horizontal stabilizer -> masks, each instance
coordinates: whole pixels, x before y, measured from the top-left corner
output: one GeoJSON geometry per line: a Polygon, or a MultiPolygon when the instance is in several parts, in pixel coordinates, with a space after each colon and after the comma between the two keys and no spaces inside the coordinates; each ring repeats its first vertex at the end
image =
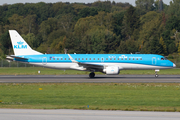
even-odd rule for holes
{"type": "Polygon", "coordinates": [[[29,60],[27,58],[19,57],[11,55],[12,56],[6,56],[6,60],[10,61],[14,61],[14,57],[15,59],[24,60],[29,60]]]}
{"type": "Polygon", "coordinates": [[[27,58],[19,57],[11,55],[10,57],[17,59],[25,60],[29,60],[27,58]]]}
{"type": "Polygon", "coordinates": [[[15,61],[13,60],[15,59],[9,56],[6,56],[6,60],[9,62],[15,61]]]}

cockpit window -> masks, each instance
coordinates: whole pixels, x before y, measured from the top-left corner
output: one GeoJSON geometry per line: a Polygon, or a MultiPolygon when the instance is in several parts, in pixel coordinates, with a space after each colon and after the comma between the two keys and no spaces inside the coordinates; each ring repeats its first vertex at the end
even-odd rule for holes
{"type": "Polygon", "coordinates": [[[164,58],[161,58],[161,60],[164,60],[164,58]]]}

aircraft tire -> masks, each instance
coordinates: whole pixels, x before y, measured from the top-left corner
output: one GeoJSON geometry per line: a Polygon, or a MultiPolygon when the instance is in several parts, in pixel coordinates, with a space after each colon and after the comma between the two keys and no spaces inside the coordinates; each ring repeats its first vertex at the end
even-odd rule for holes
{"type": "Polygon", "coordinates": [[[90,78],[94,78],[95,74],[94,72],[90,73],[89,76],[90,78]]]}
{"type": "Polygon", "coordinates": [[[160,76],[157,74],[154,76],[157,78],[160,76]]]}

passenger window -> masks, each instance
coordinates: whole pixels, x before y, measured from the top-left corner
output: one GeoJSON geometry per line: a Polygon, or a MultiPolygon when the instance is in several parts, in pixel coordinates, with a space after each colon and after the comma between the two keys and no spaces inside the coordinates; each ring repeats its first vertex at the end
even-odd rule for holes
{"type": "Polygon", "coordinates": [[[138,58],[137,59],[138,61],[138,58]]]}
{"type": "Polygon", "coordinates": [[[77,59],[80,60],[80,58],[77,59]]]}
{"type": "Polygon", "coordinates": [[[67,59],[70,60],[70,58],[67,59]]]}
{"type": "Polygon", "coordinates": [[[123,58],[120,59],[123,60],[123,58]]]}
{"type": "Polygon", "coordinates": [[[88,60],[87,57],[86,60],[88,60]]]}
{"type": "Polygon", "coordinates": [[[128,59],[131,60],[131,58],[128,59]]]}
{"type": "Polygon", "coordinates": [[[84,58],[81,59],[84,60],[84,58]]]}
{"type": "Polygon", "coordinates": [[[139,59],[142,60],[142,58],[139,59]]]}
{"type": "Polygon", "coordinates": [[[60,59],[63,60],[63,58],[60,59]]]}
{"type": "Polygon", "coordinates": [[[55,58],[52,59],[55,60],[55,58]]]}
{"type": "Polygon", "coordinates": [[[74,59],[77,60],[77,58],[74,59]]]}
{"type": "Polygon", "coordinates": [[[119,61],[119,58],[118,59],[119,61]]]}
{"type": "Polygon", "coordinates": [[[59,58],[56,59],[59,60],[59,58]]]}
{"type": "Polygon", "coordinates": [[[91,60],[91,58],[88,59],[91,60]]]}
{"type": "Polygon", "coordinates": [[[66,58],[65,59],[66,61],[66,58]]]}
{"type": "Polygon", "coordinates": [[[127,58],[124,59],[127,60],[127,58]]]}
{"type": "Polygon", "coordinates": [[[109,59],[112,60],[112,58],[109,59]]]}
{"type": "Polygon", "coordinates": [[[94,59],[95,61],[95,58],[94,59]]]}
{"type": "Polygon", "coordinates": [[[134,61],[134,58],[133,59],[134,61]]]}
{"type": "Polygon", "coordinates": [[[116,60],[116,58],[113,59],[116,60]]]}
{"type": "Polygon", "coordinates": [[[161,58],[161,60],[164,60],[164,58],[161,58]]]}

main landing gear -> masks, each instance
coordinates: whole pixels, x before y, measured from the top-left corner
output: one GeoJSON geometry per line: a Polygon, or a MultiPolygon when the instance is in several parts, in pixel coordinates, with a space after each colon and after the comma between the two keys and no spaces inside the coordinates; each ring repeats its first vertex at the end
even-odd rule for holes
{"type": "Polygon", "coordinates": [[[89,78],[94,78],[95,74],[96,73],[92,72],[89,74],[89,78]]]}
{"type": "Polygon", "coordinates": [[[160,76],[156,73],[159,72],[159,70],[155,70],[155,77],[158,78],[160,76]]]}

